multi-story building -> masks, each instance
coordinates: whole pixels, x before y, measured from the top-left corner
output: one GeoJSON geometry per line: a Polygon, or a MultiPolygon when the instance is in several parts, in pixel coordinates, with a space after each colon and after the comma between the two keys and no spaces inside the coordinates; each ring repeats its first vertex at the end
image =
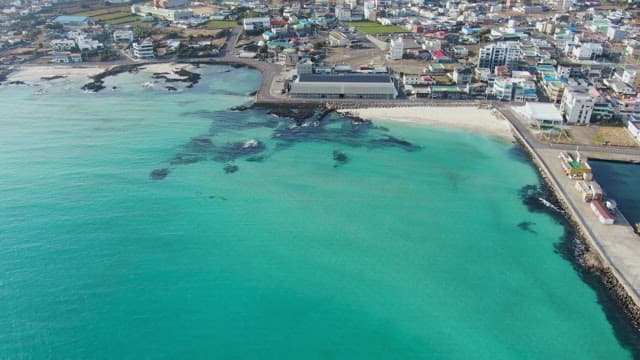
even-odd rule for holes
{"type": "Polygon", "coordinates": [[[243,21],[243,27],[245,31],[261,30],[265,30],[270,28],[270,18],[268,17],[259,17],[255,18],[244,18],[243,21]]]}
{"type": "Polygon", "coordinates": [[[119,42],[117,41],[122,41],[130,43],[133,42],[134,35],[132,30],[117,30],[113,32],[113,37],[114,41],[119,42]]]}
{"type": "Polygon", "coordinates": [[[391,40],[390,45],[390,50],[389,55],[391,60],[400,60],[403,58],[404,50],[404,41],[402,37],[397,37],[399,38],[393,39],[391,40]]]}
{"type": "Polygon", "coordinates": [[[594,100],[585,88],[569,88],[564,91],[561,104],[561,109],[565,121],[570,124],[589,124],[591,119],[594,105],[594,100]]]}
{"type": "Polygon", "coordinates": [[[640,68],[638,67],[630,67],[632,66],[625,68],[622,74],[621,79],[624,83],[636,89],[640,89],[640,68]]]}
{"type": "Polygon", "coordinates": [[[530,101],[536,102],[538,100],[535,83],[525,79],[518,79],[506,77],[499,77],[495,79],[493,87],[493,94],[498,100],[523,102],[530,101]]]}
{"type": "Polygon", "coordinates": [[[491,44],[484,47],[480,50],[478,62],[478,68],[486,68],[492,71],[497,66],[504,65],[508,65],[513,68],[517,66],[521,58],[521,52],[517,42],[498,42],[500,43],[491,44]]]}
{"type": "Polygon", "coordinates": [[[133,53],[135,57],[140,59],[145,58],[153,58],[155,57],[153,45],[153,41],[149,38],[147,38],[140,42],[136,42],[132,44],[133,49],[133,53]]]}
{"type": "Polygon", "coordinates": [[[174,8],[184,7],[188,6],[188,0],[154,0],[154,3],[153,1],[155,7],[167,9],[174,8]]]}

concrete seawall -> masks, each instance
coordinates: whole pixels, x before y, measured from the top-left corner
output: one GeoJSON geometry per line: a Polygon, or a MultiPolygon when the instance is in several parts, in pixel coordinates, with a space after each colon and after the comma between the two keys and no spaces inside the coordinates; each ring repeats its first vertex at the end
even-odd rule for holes
{"type": "MultiPolygon", "coordinates": [[[[513,121],[508,115],[498,110],[507,119],[511,122],[513,134],[518,142],[522,144],[539,170],[542,177],[554,192],[558,200],[564,209],[569,221],[575,225],[577,232],[581,237],[588,249],[583,256],[582,263],[588,270],[599,273],[605,286],[622,306],[636,327],[640,327],[640,293],[637,286],[628,278],[628,274],[633,273],[633,269],[623,269],[624,264],[617,264],[607,251],[607,249],[594,233],[585,217],[593,214],[584,214],[584,209],[578,209],[574,204],[568,193],[564,190],[556,173],[548,164],[549,158],[555,159],[556,150],[546,150],[546,154],[541,154],[528,142],[526,137],[517,126],[514,126],[513,121]]],[[[619,215],[616,220],[625,222],[617,226],[629,227],[630,236],[636,237],[628,223],[619,215]]],[[[638,242],[640,248],[640,239],[631,239],[638,242]]],[[[608,155],[602,157],[611,158],[608,155]]]]}

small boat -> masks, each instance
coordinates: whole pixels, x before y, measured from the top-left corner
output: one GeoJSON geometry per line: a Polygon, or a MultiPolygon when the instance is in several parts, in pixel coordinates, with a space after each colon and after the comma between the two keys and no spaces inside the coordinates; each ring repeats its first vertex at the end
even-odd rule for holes
{"type": "Polygon", "coordinates": [[[151,82],[146,82],[142,84],[142,87],[146,88],[150,88],[154,86],[155,85],[151,82]]]}

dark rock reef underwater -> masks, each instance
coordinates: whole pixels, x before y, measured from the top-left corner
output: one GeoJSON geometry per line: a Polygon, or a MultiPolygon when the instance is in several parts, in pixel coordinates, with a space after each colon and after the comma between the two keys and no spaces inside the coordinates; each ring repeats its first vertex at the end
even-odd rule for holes
{"type": "MultiPolygon", "coordinates": [[[[322,107],[310,106],[292,107],[259,108],[245,106],[239,112],[237,107],[229,110],[212,112],[204,111],[183,113],[184,116],[198,116],[211,120],[210,132],[192,138],[180,147],[179,151],[168,163],[173,166],[187,165],[202,161],[211,161],[223,164],[223,170],[228,174],[236,173],[241,169],[236,161],[263,162],[276,152],[285,150],[298,143],[309,142],[324,142],[349,147],[388,148],[397,148],[407,151],[418,151],[422,147],[392,136],[386,128],[373,125],[370,121],[340,115],[322,107]],[[238,132],[261,127],[270,131],[269,139],[275,141],[275,146],[268,147],[265,139],[246,138],[240,141],[225,141],[220,135],[227,131],[238,132]]],[[[336,168],[348,163],[349,157],[344,150],[334,150],[332,154],[328,154],[328,158],[332,159],[336,168]]],[[[155,180],[160,180],[168,175],[168,172],[150,176],[155,180]]]]}
{"type": "MultiPolygon", "coordinates": [[[[98,92],[105,89],[104,82],[105,78],[127,72],[132,73],[138,72],[142,68],[144,68],[145,64],[128,64],[115,66],[91,77],[92,81],[82,86],[81,90],[88,92],[98,92]]],[[[164,80],[165,83],[180,82],[185,82],[189,84],[185,88],[191,88],[200,81],[201,76],[200,74],[183,69],[173,71],[173,74],[179,77],[169,77],[170,73],[154,73],[151,78],[158,80],[164,80]]],[[[165,88],[170,91],[175,91],[178,89],[169,85],[165,88]]]]}

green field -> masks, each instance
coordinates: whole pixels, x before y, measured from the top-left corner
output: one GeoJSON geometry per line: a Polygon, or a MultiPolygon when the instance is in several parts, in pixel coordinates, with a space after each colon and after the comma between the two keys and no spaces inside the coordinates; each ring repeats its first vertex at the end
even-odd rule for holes
{"type": "Polygon", "coordinates": [[[129,10],[129,12],[123,12],[119,11],[114,13],[104,14],[92,17],[96,22],[103,21],[108,21],[121,18],[132,16],[132,14],[129,10]]]}
{"type": "Polygon", "coordinates": [[[366,21],[360,22],[350,22],[348,26],[357,28],[360,31],[367,34],[381,34],[404,33],[409,33],[410,31],[395,25],[386,26],[376,22],[366,21]]]}
{"type": "Polygon", "coordinates": [[[130,14],[130,8],[127,6],[120,6],[118,7],[113,7],[94,10],[90,11],[86,11],[75,13],[72,15],[79,16],[84,16],[95,17],[97,16],[110,14],[122,12],[129,12],[130,14]]]}
{"type": "Polygon", "coordinates": [[[237,25],[237,22],[232,20],[213,20],[208,22],[207,21],[206,27],[212,29],[220,29],[233,27],[237,25]]]}
{"type": "Polygon", "coordinates": [[[111,25],[117,25],[130,24],[136,22],[140,20],[140,17],[136,15],[129,15],[127,16],[121,17],[104,21],[106,24],[111,25]]]}

